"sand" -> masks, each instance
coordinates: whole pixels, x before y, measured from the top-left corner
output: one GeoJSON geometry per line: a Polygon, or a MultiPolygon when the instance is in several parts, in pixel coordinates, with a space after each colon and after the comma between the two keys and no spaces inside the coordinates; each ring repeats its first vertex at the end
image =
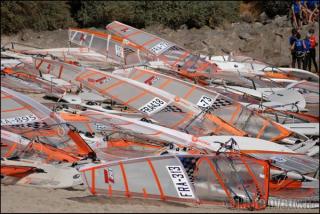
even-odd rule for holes
{"type": "MultiPolygon", "coordinates": [[[[6,185],[1,184],[1,213],[6,212],[14,213],[21,212],[85,212],[93,213],[96,212],[103,212],[107,213],[112,212],[127,212],[131,213],[138,212],[159,212],[164,213],[181,212],[185,213],[202,212],[206,213],[229,212],[249,212],[225,208],[221,206],[195,205],[188,205],[169,202],[155,201],[139,199],[115,198],[110,198],[103,196],[93,196],[86,190],[81,190],[49,189],[26,186],[6,185]]],[[[311,213],[318,213],[318,209],[309,209],[267,208],[266,210],[257,212],[262,213],[290,213],[288,212],[302,213],[306,212],[311,213]]]]}

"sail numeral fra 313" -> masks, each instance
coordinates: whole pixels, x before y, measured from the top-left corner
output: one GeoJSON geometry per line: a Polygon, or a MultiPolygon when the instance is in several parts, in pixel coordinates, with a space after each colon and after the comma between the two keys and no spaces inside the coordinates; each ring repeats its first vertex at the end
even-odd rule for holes
{"type": "Polygon", "coordinates": [[[182,166],[166,166],[166,167],[173,182],[176,190],[180,198],[194,198],[194,195],[189,183],[181,167],[182,166]]]}

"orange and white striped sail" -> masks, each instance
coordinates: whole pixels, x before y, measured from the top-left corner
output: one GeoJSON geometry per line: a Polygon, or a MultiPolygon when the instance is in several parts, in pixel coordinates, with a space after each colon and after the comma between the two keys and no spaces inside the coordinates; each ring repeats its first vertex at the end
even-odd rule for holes
{"type": "Polygon", "coordinates": [[[106,29],[113,34],[127,40],[132,43],[139,47],[140,51],[154,56],[154,61],[158,60],[162,61],[171,69],[181,74],[191,78],[197,78],[195,77],[205,78],[209,78],[213,76],[217,71],[217,67],[215,63],[211,63],[187,50],[173,43],[151,34],[116,21],[114,21],[106,26],[106,29]]]}
{"type": "Polygon", "coordinates": [[[151,140],[162,141],[173,143],[180,145],[191,145],[191,142],[198,140],[191,135],[161,126],[154,124],[147,123],[133,118],[124,117],[119,115],[89,110],[87,110],[77,114],[73,114],[65,112],[59,112],[59,114],[64,120],[73,125],[80,131],[84,132],[95,133],[105,133],[107,134],[115,132],[121,132],[125,133],[134,134],[143,138],[151,140]]]}
{"type": "Polygon", "coordinates": [[[152,60],[152,56],[140,51],[140,47],[132,43],[127,40],[117,36],[101,32],[84,29],[80,29],[70,28],[69,31],[69,41],[73,44],[79,45],[79,46],[87,48],[105,56],[105,61],[111,60],[111,61],[119,64],[123,64],[130,65],[144,62],[152,60]]]}
{"type": "MultiPolygon", "coordinates": [[[[134,119],[106,113],[102,112],[88,110],[77,114],[73,114],[64,112],[60,112],[61,117],[69,123],[73,125],[80,131],[95,134],[102,134],[110,136],[116,133],[116,139],[120,139],[125,140],[117,143],[129,147],[134,144],[129,141],[134,140],[149,142],[154,145],[163,146],[163,144],[171,143],[181,148],[188,148],[187,152],[193,154],[197,151],[201,151],[206,153],[210,153],[218,151],[225,152],[236,150],[243,154],[252,156],[258,159],[271,161],[273,166],[279,167],[282,170],[290,170],[294,169],[301,174],[314,173],[318,166],[318,162],[314,159],[303,154],[296,153],[285,146],[268,141],[255,138],[232,136],[206,136],[198,137],[154,124],[144,122],[134,119]],[[228,148],[228,143],[232,138],[237,144],[228,148]],[[297,166],[296,162],[302,163],[297,166]],[[279,162],[276,160],[283,160],[279,162]]],[[[101,143],[100,148],[110,147],[109,136],[108,140],[101,143]]],[[[123,153],[119,152],[118,157],[130,157],[128,151],[123,151],[123,153]]],[[[97,155],[102,154],[96,149],[97,155]]],[[[142,156],[141,152],[134,151],[142,156]]],[[[105,154],[100,156],[105,158],[105,154]]]]}
{"type": "Polygon", "coordinates": [[[79,86],[84,86],[100,94],[141,112],[147,117],[150,117],[167,127],[180,130],[197,135],[207,135],[219,129],[221,134],[227,133],[239,135],[246,135],[244,132],[226,123],[213,115],[209,115],[190,102],[164,91],[141,83],[136,81],[90,68],[84,68],[60,62],[45,59],[35,58],[35,67],[43,73],[47,73],[79,86]]]}
{"type": "Polygon", "coordinates": [[[268,198],[269,166],[267,162],[261,161],[244,156],[243,155],[225,154],[200,156],[194,155],[182,156],[184,155],[173,156],[169,155],[148,157],[117,161],[105,164],[86,166],[80,169],[84,180],[92,194],[97,195],[119,196],[125,197],[151,199],[192,203],[210,204],[214,205],[221,204],[226,202],[230,205],[237,208],[252,209],[262,209],[266,207],[268,198]]]}
{"type": "Polygon", "coordinates": [[[36,140],[30,140],[12,132],[7,131],[2,129],[1,132],[1,157],[6,158],[14,157],[18,157],[24,159],[41,161],[46,163],[51,162],[49,163],[58,162],[75,162],[81,159],[81,156],[64,151],[46,143],[40,142],[36,140]]]}
{"type": "Polygon", "coordinates": [[[261,151],[261,152],[268,151],[291,153],[296,153],[283,145],[278,144],[268,141],[254,138],[225,135],[223,136],[208,136],[196,137],[192,135],[155,124],[149,123],[132,118],[129,118],[113,114],[91,110],[87,110],[77,114],[65,112],[59,112],[59,115],[66,121],[74,126],[80,131],[86,133],[108,135],[115,133],[122,133],[137,136],[137,138],[143,138],[150,141],[158,141],[169,142],[180,146],[191,147],[196,147],[200,149],[204,149],[210,152],[219,150],[224,151],[228,151],[221,147],[221,142],[223,144],[233,138],[237,143],[237,148],[231,148],[246,152],[261,151]]]}
{"type": "Polygon", "coordinates": [[[16,52],[22,54],[29,55],[30,57],[31,62],[32,60],[32,56],[37,56],[37,57],[41,56],[49,58],[57,59],[70,63],[78,64],[81,62],[82,64],[87,63],[101,64],[101,63],[105,64],[106,60],[106,56],[102,54],[96,52],[87,48],[79,47],[81,48],[58,48],[42,49],[20,50],[13,50],[16,52]]]}
{"type": "Polygon", "coordinates": [[[53,93],[64,93],[68,89],[73,88],[69,85],[61,86],[62,85],[57,86],[53,83],[47,79],[43,79],[41,74],[32,65],[24,63],[20,65],[13,68],[6,68],[2,70],[7,76],[2,77],[3,80],[2,83],[3,86],[20,92],[29,93],[41,93],[49,91],[53,93]]]}
{"type": "Polygon", "coordinates": [[[45,89],[42,88],[41,85],[33,81],[26,81],[20,78],[18,78],[12,75],[2,75],[1,78],[1,86],[12,89],[16,91],[22,92],[25,93],[35,93],[33,94],[41,93],[45,93],[45,89]]]}
{"type": "MultiPolygon", "coordinates": [[[[292,132],[274,122],[263,117],[253,111],[248,109],[239,103],[227,97],[216,92],[212,89],[210,90],[200,86],[166,75],[154,71],[143,67],[135,67],[130,69],[116,70],[112,73],[114,73],[157,88],[164,90],[184,99],[187,100],[201,108],[222,119],[226,122],[247,133],[252,137],[260,138],[266,140],[277,141],[289,136],[292,132]]],[[[219,134],[219,128],[214,133],[219,134]]]]}
{"type": "Polygon", "coordinates": [[[34,139],[71,153],[80,156],[94,156],[94,152],[79,135],[68,127],[63,119],[46,107],[32,99],[22,94],[1,86],[1,129],[18,134],[32,140],[34,139]]]}
{"type": "Polygon", "coordinates": [[[5,130],[1,129],[1,157],[3,157],[7,158],[12,156],[16,156],[18,152],[20,152],[26,148],[26,146],[28,146],[31,141],[30,140],[19,135],[5,130]]]}
{"type": "Polygon", "coordinates": [[[190,144],[192,136],[190,135],[160,126],[112,114],[108,114],[101,112],[86,110],[86,111],[76,114],[65,112],[60,112],[60,116],[67,122],[77,128],[78,131],[86,136],[87,143],[94,149],[99,159],[106,160],[126,159],[136,157],[152,156],[161,154],[171,147],[180,150],[184,149],[184,153],[199,154],[201,145],[197,145],[191,148],[190,144]]]}

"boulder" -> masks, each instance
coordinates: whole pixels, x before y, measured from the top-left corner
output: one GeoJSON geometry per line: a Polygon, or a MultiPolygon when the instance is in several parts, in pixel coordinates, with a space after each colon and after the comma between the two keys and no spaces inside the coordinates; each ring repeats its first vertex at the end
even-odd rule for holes
{"type": "Polygon", "coordinates": [[[291,25],[290,22],[289,18],[286,16],[281,16],[277,15],[272,22],[273,25],[274,23],[276,27],[289,27],[291,25]]]}
{"type": "Polygon", "coordinates": [[[266,14],[267,13],[263,12],[259,15],[259,19],[258,19],[263,25],[264,23],[264,25],[272,22],[266,14]]]}

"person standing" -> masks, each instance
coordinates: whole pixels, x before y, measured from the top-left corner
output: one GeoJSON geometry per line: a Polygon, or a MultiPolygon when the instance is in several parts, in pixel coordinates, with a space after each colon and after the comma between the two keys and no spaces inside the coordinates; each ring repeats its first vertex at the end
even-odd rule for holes
{"type": "Polygon", "coordinates": [[[300,29],[301,27],[302,14],[302,10],[300,0],[294,0],[294,1],[291,8],[292,16],[292,25],[296,28],[300,29]]]}
{"type": "Polygon", "coordinates": [[[307,34],[304,40],[303,39],[304,53],[305,51],[303,62],[303,69],[306,70],[311,71],[311,65],[310,50],[311,46],[310,42],[309,38],[310,40],[310,35],[308,32],[307,34]]]}
{"type": "Polygon", "coordinates": [[[291,47],[292,48],[290,49],[295,51],[295,55],[297,59],[298,67],[300,70],[301,68],[301,67],[305,53],[304,51],[305,49],[304,44],[302,39],[301,41],[301,37],[300,33],[297,33],[296,37],[298,38],[296,39],[291,47]]]}
{"type": "Polygon", "coordinates": [[[301,9],[301,13],[302,17],[301,15],[302,23],[303,25],[308,24],[309,17],[311,13],[311,12],[308,8],[307,4],[307,0],[302,0],[300,1],[301,9]]]}
{"type": "Polygon", "coordinates": [[[291,36],[289,38],[289,43],[291,51],[292,62],[291,65],[292,68],[295,68],[296,62],[297,61],[296,54],[294,49],[291,49],[291,48],[292,44],[293,45],[297,38],[296,37],[296,36],[298,32],[294,27],[291,32],[292,32],[291,36]]]}
{"type": "Polygon", "coordinates": [[[310,72],[311,70],[311,62],[312,62],[315,68],[316,73],[318,73],[318,67],[316,57],[316,47],[318,43],[317,44],[316,36],[314,34],[314,29],[310,29],[308,32],[310,36],[309,41],[310,39],[310,72]]]}

